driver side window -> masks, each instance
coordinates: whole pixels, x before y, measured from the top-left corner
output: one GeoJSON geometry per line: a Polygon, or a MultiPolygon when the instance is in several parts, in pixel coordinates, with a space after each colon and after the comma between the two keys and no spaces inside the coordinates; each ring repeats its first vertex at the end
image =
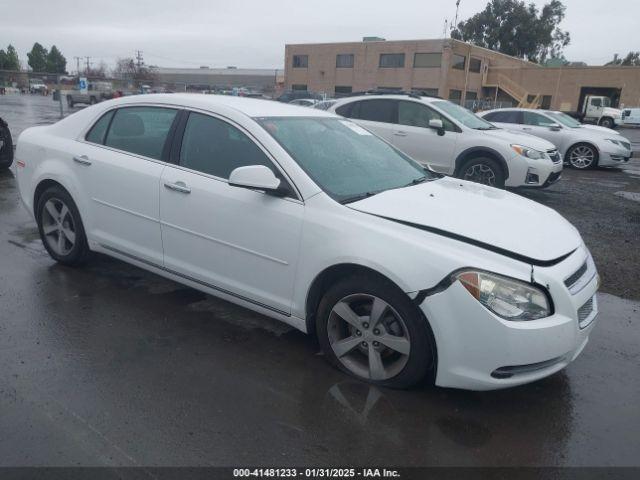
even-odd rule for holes
{"type": "Polygon", "coordinates": [[[548,127],[556,123],[541,114],[525,111],[524,114],[524,124],[533,126],[537,126],[548,127]]]}
{"type": "Polygon", "coordinates": [[[199,113],[191,112],[187,121],[180,151],[180,165],[184,167],[221,178],[228,179],[232,171],[238,167],[254,165],[263,165],[268,167],[277,175],[279,174],[265,154],[249,137],[233,126],[219,119],[199,113]]]}
{"type": "Polygon", "coordinates": [[[446,131],[455,131],[455,128],[449,120],[437,112],[424,105],[417,102],[405,101],[400,101],[398,109],[398,124],[401,125],[426,128],[429,128],[429,121],[433,119],[441,120],[446,131]]]}

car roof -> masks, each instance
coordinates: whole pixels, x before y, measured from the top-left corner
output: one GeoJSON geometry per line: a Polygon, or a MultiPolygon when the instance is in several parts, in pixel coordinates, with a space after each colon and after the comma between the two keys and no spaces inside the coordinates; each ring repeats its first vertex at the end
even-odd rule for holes
{"type": "Polygon", "coordinates": [[[122,105],[129,105],[155,103],[178,106],[196,108],[204,110],[213,110],[217,107],[231,108],[240,113],[252,118],[259,117],[335,117],[334,114],[320,110],[302,109],[297,106],[270,100],[222,95],[214,95],[181,93],[177,94],[149,94],[123,97],[117,101],[122,105]]]}
{"type": "Polygon", "coordinates": [[[443,99],[435,97],[401,94],[383,94],[379,95],[375,94],[369,94],[367,95],[359,95],[346,97],[341,99],[337,100],[337,103],[342,104],[350,103],[356,101],[364,100],[381,99],[404,100],[415,101],[420,102],[429,103],[443,99]]]}

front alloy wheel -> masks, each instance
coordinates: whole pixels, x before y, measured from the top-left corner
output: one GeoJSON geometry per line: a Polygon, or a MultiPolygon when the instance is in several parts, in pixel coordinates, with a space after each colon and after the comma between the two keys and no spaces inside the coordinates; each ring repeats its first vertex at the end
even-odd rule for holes
{"type": "Polygon", "coordinates": [[[374,274],[357,274],[341,279],[327,290],[318,306],[316,316],[316,331],[318,340],[327,360],[335,366],[355,377],[378,385],[395,388],[406,388],[421,382],[432,373],[434,377],[437,358],[435,342],[428,321],[407,294],[391,282],[374,274]]]}
{"type": "Polygon", "coordinates": [[[572,148],[568,155],[569,159],[569,163],[573,168],[580,169],[586,169],[590,168],[595,165],[597,154],[594,148],[590,146],[586,145],[579,145],[573,148],[572,148]]]}
{"type": "Polygon", "coordinates": [[[490,166],[483,164],[476,164],[471,166],[464,171],[463,179],[469,181],[486,185],[494,187],[496,186],[496,174],[490,166]]]}
{"type": "Polygon", "coordinates": [[[394,377],[401,372],[406,365],[410,355],[411,343],[408,330],[401,316],[385,301],[375,296],[366,294],[354,294],[341,299],[332,309],[328,322],[328,330],[329,342],[336,357],[346,369],[358,376],[376,381],[383,381],[394,377]]]}

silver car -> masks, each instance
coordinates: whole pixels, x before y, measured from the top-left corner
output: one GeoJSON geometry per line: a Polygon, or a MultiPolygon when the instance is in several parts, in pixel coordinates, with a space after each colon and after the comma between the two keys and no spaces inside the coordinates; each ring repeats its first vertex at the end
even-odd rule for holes
{"type": "Polygon", "coordinates": [[[565,162],[577,169],[585,169],[598,166],[603,167],[619,166],[628,162],[632,155],[630,141],[611,129],[593,126],[583,125],[571,117],[561,112],[546,110],[536,110],[517,108],[502,109],[486,111],[478,114],[486,120],[503,128],[526,133],[548,140],[556,146],[563,157],[565,162]]]}

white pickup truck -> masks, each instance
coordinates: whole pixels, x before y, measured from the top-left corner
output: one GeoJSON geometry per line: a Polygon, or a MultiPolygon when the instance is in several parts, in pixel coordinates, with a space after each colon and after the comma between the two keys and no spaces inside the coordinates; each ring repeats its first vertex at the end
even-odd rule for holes
{"type": "Polygon", "coordinates": [[[610,97],[593,95],[586,95],[581,109],[577,112],[563,112],[572,116],[577,119],[582,123],[593,123],[608,128],[614,129],[622,124],[622,110],[611,107],[611,102],[610,97]]]}

